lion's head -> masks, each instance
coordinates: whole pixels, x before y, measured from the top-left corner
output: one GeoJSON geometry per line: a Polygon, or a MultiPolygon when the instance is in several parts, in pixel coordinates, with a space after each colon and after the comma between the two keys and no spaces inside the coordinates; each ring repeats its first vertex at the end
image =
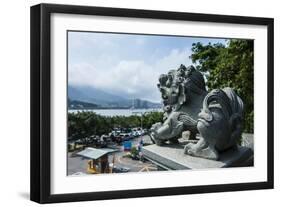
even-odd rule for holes
{"type": "Polygon", "coordinates": [[[205,82],[203,75],[192,66],[186,67],[184,65],[180,65],[180,67],[176,70],[171,70],[166,74],[161,74],[159,78],[159,82],[157,85],[161,93],[163,101],[164,107],[169,106],[173,107],[180,106],[187,102],[192,97],[192,93],[200,94],[204,91],[206,91],[205,82]]]}

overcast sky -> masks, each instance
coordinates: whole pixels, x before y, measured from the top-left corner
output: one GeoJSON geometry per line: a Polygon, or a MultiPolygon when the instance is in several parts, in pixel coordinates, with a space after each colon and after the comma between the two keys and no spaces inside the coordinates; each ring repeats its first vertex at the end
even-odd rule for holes
{"type": "Polygon", "coordinates": [[[191,61],[189,57],[191,53],[191,47],[193,42],[201,42],[207,44],[208,42],[215,43],[220,42],[225,43],[224,39],[197,38],[189,37],[162,36],[148,35],[139,35],[117,34],[105,33],[83,32],[68,32],[68,79],[70,85],[91,86],[113,94],[128,98],[139,98],[156,102],[161,102],[160,94],[156,85],[160,74],[169,72],[168,70],[178,68],[180,64],[190,65],[191,61]]]}

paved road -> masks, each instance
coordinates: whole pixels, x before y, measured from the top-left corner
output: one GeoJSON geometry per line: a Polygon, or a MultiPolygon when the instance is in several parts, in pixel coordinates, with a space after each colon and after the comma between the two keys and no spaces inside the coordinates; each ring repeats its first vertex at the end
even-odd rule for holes
{"type": "Polygon", "coordinates": [[[85,159],[79,156],[72,157],[72,153],[68,153],[67,167],[68,167],[67,175],[72,175],[72,174],[81,172],[82,173],[86,173],[87,171],[87,159],[85,159]]]}

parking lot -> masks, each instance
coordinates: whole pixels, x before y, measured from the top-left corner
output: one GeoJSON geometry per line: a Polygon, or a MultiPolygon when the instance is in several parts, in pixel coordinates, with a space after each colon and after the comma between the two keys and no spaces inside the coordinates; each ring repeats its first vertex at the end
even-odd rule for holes
{"type": "MultiPolygon", "coordinates": [[[[114,166],[117,167],[121,167],[130,168],[129,172],[143,172],[156,171],[158,170],[157,166],[149,161],[144,160],[146,161],[134,160],[133,159],[126,157],[122,157],[128,153],[123,150],[123,148],[122,144],[121,146],[116,145],[111,147],[116,147],[120,150],[109,155],[109,160],[110,164],[113,160],[113,156],[114,158],[114,166]]],[[[83,173],[87,174],[87,159],[80,156],[73,156],[73,154],[72,153],[68,153],[68,175],[79,174],[83,173]]],[[[147,137],[145,136],[141,136],[135,138],[131,140],[132,144],[132,146],[137,146],[141,139],[147,139],[147,137]]]]}

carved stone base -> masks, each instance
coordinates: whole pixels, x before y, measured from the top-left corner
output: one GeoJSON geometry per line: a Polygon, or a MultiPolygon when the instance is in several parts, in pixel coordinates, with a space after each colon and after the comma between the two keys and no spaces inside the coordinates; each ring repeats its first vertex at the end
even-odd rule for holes
{"type": "Polygon", "coordinates": [[[172,170],[195,169],[219,168],[230,167],[238,167],[253,166],[253,151],[247,147],[241,146],[236,150],[229,150],[221,154],[219,162],[217,161],[201,158],[191,156],[184,154],[183,149],[184,145],[179,144],[175,145],[158,146],[154,144],[147,146],[143,147],[143,153],[145,158],[151,161],[156,164],[161,168],[168,170],[172,170]]]}

